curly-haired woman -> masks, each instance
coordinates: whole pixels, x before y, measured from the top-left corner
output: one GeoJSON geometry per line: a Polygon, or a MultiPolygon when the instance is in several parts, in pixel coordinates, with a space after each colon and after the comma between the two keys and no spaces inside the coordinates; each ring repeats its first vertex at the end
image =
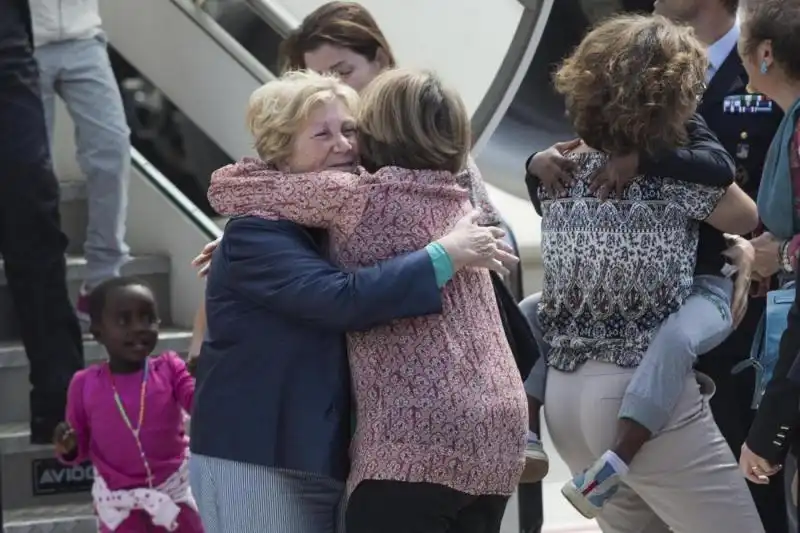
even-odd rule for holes
{"type": "Polygon", "coordinates": [[[668,369],[653,378],[652,400],[663,400],[664,391],[675,389],[670,418],[627,466],[607,451],[614,442],[621,400],[656,331],[691,293],[700,220],[724,231],[736,231],[744,219],[753,227],[757,222],[753,202],[734,184],[726,189],[678,181],[679,176],[640,175],[615,199],[603,202],[589,186],[592,174],[612,156],[674,149],[686,139],[686,123],[695,111],[707,67],[704,49],[688,28],[678,27],[661,17],[624,16],[607,21],[589,34],[556,74],[556,90],[565,95],[570,119],[583,142],[569,156],[577,166],[573,183],[561,195],[539,188],[543,217],[542,247],[545,275],[539,318],[545,339],[549,345],[545,416],[557,451],[576,474],[566,495],[583,513],[596,513],[604,531],[624,532],[701,531],[764,531],[746,486],[737,472],[735,460],[716,426],[696,378],[686,371],[672,376],[668,369]]]}

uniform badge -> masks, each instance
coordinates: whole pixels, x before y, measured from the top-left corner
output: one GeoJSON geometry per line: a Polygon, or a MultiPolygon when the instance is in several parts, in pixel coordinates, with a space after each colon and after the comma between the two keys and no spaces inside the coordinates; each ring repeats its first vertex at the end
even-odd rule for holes
{"type": "Polygon", "coordinates": [[[723,112],[727,114],[750,114],[771,113],[773,110],[773,101],[762,94],[733,94],[725,97],[723,101],[723,112]]]}

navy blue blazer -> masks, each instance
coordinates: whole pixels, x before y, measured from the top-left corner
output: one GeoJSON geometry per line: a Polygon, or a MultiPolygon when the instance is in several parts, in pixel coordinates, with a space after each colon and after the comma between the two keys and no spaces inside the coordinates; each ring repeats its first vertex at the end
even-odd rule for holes
{"type": "Polygon", "coordinates": [[[441,298],[428,252],[422,250],[347,274],[325,259],[320,243],[308,229],[287,221],[269,221],[252,217],[232,219],[214,256],[206,287],[207,334],[199,356],[191,429],[191,448],[193,453],[241,462],[315,473],[343,480],[347,477],[350,433],[350,386],[344,331],[366,329],[395,319],[441,312],[441,298]]]}

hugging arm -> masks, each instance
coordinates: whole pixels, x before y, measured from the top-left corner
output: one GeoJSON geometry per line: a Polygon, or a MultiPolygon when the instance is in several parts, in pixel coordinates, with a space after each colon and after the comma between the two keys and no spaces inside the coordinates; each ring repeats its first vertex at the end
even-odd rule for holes
{"type": "Polygon", "coordinates": [[[651,156],[642,155],[639,164],[639,173],[644,174],[670,177],[684,181],[700,184],[719,187],[726,187],[734,183],[735,169],[735,163],[733,159],[699,114],[695,114],[687,124],[688,144],[684,147],[651,156]]]}
{"type": "Polygon", "coordinates": [[[541,183],[539,177],[529,172],[531,160],[538,154],[534,152],[528,159],[525,166],[526,170],[525,181],[529,196],[536,212],[541,216],[542,212],[541,205],[541,200],[539,196],[539,188],[541,183]]]}
{"type": "Polygon", "coordinates": [[[737,235],[745,235],[755,230],[759,222],[756,204],[735,182],[727,188],[725,193],[705,221],[720,231],[737,235]]]}
{"type": "Polygon", "coordinates": [[[331,228],[342,206],[349,200],[351,192],[358,182],[358,177],[349,173],[335,171],[289,174],[265,168],[261,162],[246,161],[220,169],[213,174],[207,197],[213,209],[223,216],[254,216],[271,219],[286,219],[308,227],[331,228]]]}
{"type": "Polygon", "coordinates": [[[526,174],[525,181],[529,196],[537,214],[541,216],[542,214],[541,200],[539,196],[539,192],[540,182],[539,178],[531,174],[526,174]]]}
{"type": "Polygon", "coordinates": [[[457,181],[459,185],[469,190],[470,200],[473,206],[479,209],[481,213],[478,223],[482,225],[491,225],[495,226],[501,224],[501,217],[495,206],[491,203],[486,185],[478,168],[471,156],[467,160],[467,168],[457,175],[457,181]]]}
{"type": "Polygon", "coordinates": [[[428,252],[422,250],[388,260],[374,266],[361,268],[351,272],[344,272],[323,258],[312,245],[302,246],[298,245],[298,233],[304,230],[285,223],[262,220],[251,217],[230,221],[222,242],[223,252],[217,260],[227,262],[222,265],[233,288],[244,297],[298,319],[313,323],[321,327],[344,331],[368,329],[395,319],[439,313],[442,309],[441,296],[433,265],[428,252]]]}

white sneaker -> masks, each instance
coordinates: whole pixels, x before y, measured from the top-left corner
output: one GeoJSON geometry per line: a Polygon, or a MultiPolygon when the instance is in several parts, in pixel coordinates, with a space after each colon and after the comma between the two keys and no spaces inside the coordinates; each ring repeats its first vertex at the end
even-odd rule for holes
{"type": "Polygon", "coordinates": [[[585,518],[592,519],[599,514],[604,504],[617,493],[620,483],[620,476],[611,464],[601,456],[589,469],[575,476],[562,487],[562,494],[585,518]]]}
{"type": "Polygon", "coordinates": [[[529,439],[524,453],[525,461],[525,468],[519,483],[527,484],[536,483],[542,480],[547,474],[549,470],[549,458],[540,440],[533,440],[529,439]]]}

